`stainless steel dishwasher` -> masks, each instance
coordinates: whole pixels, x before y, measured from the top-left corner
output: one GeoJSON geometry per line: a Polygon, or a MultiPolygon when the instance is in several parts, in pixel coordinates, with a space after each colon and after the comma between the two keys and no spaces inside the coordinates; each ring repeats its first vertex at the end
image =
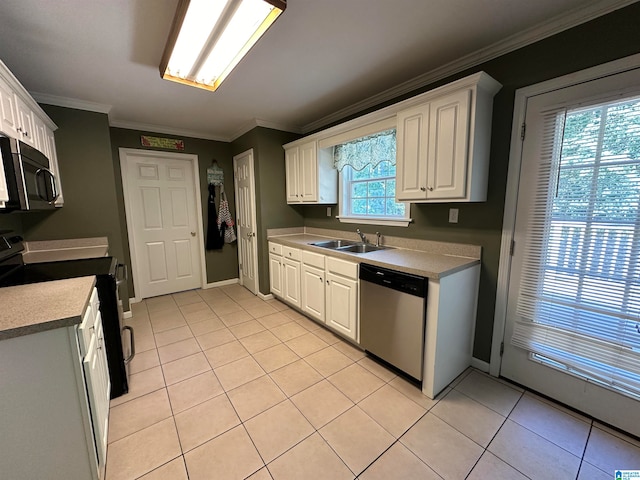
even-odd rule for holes
{"type": "Polygon", "coordinates": [[[428,282],[426,278],[387,269],[367,264],[360,264],[359,274],[360,282],[360,344],[366,351],[383,360],[419,381],[423,379],[424,336],[428,282]]]}

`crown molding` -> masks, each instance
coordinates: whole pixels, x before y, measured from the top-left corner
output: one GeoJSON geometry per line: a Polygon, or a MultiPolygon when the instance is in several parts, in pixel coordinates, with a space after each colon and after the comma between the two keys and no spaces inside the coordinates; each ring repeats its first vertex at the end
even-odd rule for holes
{"type": "Polygon", "coordinates": [[[261,127],[294,133],[303,134],[303,130],[300,126],[296,126],[289,124],[285,124],[258,119],[253,119],[246,123],[234,133],[231,137],[230,141],[234,141],[246,133],[257,127],[261,127]]]}
{"type": "Polygon", "coordinates": [[[601,0],[590,5],[581,6],[564,14],[541,23],[482,49],[478,50],[453,61],[361,101],[339,110],[320,119],[305,125],[301,129],[303,134],[317,130],[329,124],[337,122],[345,118],[399,97],[423,87],[526,46],[627,6],[638,0],[620,0],[613,2],[605,0],[601,0]]]}
{"type": "Polygon", "coordinates": [[[110,112],[112,106],[104,104],[66,97],[58,96],[37,92],[30,92],[33,98],[39,103],[76,109],[106,114],[110,112]]]}
{"type": "Polygon", "coordinates": [[[180,136],[224,142],[230,142],[230,138],[215,135],[205,132],[169,127],[160,125],[123,121],[109,118],[109,123],[110,127],[123,128],[133,130],[138,130],[146,132],[166,134],[180,136]]]}

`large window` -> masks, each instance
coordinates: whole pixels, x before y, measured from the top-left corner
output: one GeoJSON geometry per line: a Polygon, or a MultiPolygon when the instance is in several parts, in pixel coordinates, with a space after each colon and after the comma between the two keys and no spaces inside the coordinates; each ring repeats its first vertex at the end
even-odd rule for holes
{"type": "Polygon", "coordinates": [[[409,205],[395,201],[396,176],[396,145],[395,128],[362,137],[334,146],[334,162],[340,173],[341,188],[339,217],[342,222],[402,225],[406,226],[409,221],[409,205]]]}
{"type": "Polygon", "coordinates": [[[517,312],[529,322],[519,322],[515,330],[513,343],[531,351],[538,359],[580,374],[635,397],[640,395],[640,97],[623,101],[565,111],[550,112],[547,116],[545,139],[549,168],[538,180],[538,193],[528,236],[528,250],[525,256],[526,271],[523,277],[517,312]]]}

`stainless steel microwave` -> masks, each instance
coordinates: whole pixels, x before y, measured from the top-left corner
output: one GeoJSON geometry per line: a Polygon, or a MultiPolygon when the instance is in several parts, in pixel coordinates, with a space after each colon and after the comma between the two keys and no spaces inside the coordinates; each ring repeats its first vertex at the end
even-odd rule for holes
{"type": "Polygon", "coordinates": [[[56,180],[50,169],[49,159],[36,149],[18,140],[4,136],[0,136],[0,151],[6,179],[9,199],[5,204],[5,211],[49,210],[55,208],[55,202],[59,195],[56,185],[56,180]]]}

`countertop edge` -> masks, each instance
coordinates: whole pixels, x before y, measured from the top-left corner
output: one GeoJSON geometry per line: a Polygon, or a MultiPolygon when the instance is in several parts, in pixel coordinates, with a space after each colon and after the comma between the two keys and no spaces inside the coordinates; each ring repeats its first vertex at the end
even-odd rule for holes
{"type": "Polygon", "coordinates": [[[11,314],[5,314],[0,320],[0,340],[4,340],[42,332],[59,328],[63,328],[80,324],[84,313],[90,301],[93,289],[96,284],[96,276],[87,276],[69,279],[35,283],[25,285],[1,288],[0,290],[11,295],[17,295],[19,301],[10,306],[11,314]],[[31,302],[27,302],[20,296],[26,292],[31,296],[35,290],[43,288],[56,288],[56,298],[60,295],[74,295],[61,300],[63,303],[59,305],[49,305],[38,303],[37,298],[31,302]],[[31,323],[15,324],[20,321],[24,322],[23,318],[29,318],[34,310],[40,309],[45,312],[48,307],[51,311],[50,315],[41,315],[49,318],[37,320],[31,323]]]}
{"type": "Polygon", "coordinates": [[[364,254],[360,254],[345,252],[340,252],[335,250],[309,245],[313,242],[331,239],[332,237],[303,233],[290,233],[292,234],[276,235],[267,236],[267,240],[296,248],[300,248],[317,253],[358,263],[365,263],[426,277],[437,280],[472,267],[481,263],[480,259],[435,253],[423,251],[406,249],[395,247],[389,250],[383,250],[364,254]],[[408,252],[417,255],[428,255],[438,257],[442,257],[455,258],[464,261],[462,264],[450,267],[445,271],[433,271],[414,268],[390,262],[376,257],[393,250],[408,252]],[[304,236],[305,240],[287,240],[287,237],[295,237],[304,236]]]}

